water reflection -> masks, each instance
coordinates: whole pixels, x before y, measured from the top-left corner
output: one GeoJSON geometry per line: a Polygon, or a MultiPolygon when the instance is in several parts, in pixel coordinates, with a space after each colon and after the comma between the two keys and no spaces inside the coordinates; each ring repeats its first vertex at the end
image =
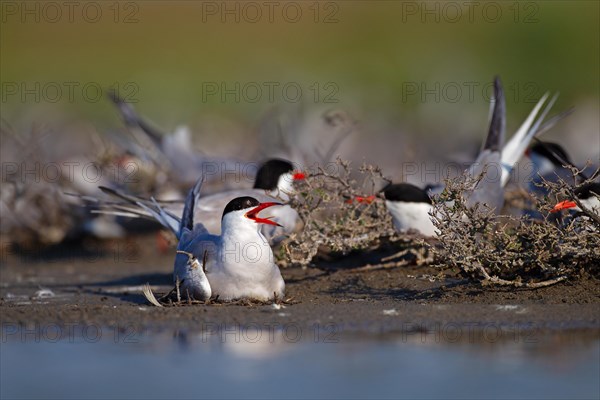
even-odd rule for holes
{"type": "Polygon", "coordinates": [[[27,331],[3,324],[2,337],[0,394],[2,398],[22,398],[143,397],[147,398],[214,397],[242,398],[257,397],[297,398],[318,397],[361,398],[365,397],[456,398],[502,397],[597,398],[600,394],[600,337],[597,331],[528,332],[524,335],[500,335],[491,340],[478,330],[452,341],[438,331],[412,331],[378,335],[338,334],[333,341],[325,342],[322,331],[309,329],[299,335],[282,326],[266,329],[253,326],[212,326],[196,331],[136,331],[113,327],[92,330],[74,326],[71,334],[52,337],[50,331],[36,333],[35,328],[27,331]]]}

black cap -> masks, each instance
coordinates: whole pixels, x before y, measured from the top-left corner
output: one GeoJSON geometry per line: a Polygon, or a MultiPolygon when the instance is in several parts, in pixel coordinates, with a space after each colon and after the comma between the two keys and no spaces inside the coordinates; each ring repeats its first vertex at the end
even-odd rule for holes
{"type": "Polygon", "coordinates": [[[575,193],[578,198],[583,200],[591,198],[595,195],[600,197],[600,183],[598,182],[592,182],[581,186],[581,187],[575,190],[575,193]]]}
{"type": "Polygon", "coordinates": [[[550,160],[555,166],[560,167],[565,164],[573,165],[567,153],[563,147],[557,143],[549,142],[543,141],[545,142],[538,142],[533,145],[529,151],[534,152],[550,160]]]}
{"type": "Polygon", "coordinates": [[[384,195],[387,200],[394,201],[408,202],[423,203],[432,204],[431,200],[426,191],[414,185],[407,183],[401,183],[397,184],[391,184],[385,187],[383,191],[384,195]]]}
{"type": "Polygon", "coordinates": [[[261,203],[253,197],[245,196],[243,197],[239,197],[232,200],[228,203],[223,212],[222,218],[228,213],[232,211],[237,211],[256,207],[261,203]]]}
{"type": "Polygon", "coordinates": [[[256,176],[254,186],[255,189],[272,190],[276,189],[280,176],[286,173],[293,171],[293,165],[288,161],[281,159],[270,159],[263,164],[259,169],[256,176]]]}

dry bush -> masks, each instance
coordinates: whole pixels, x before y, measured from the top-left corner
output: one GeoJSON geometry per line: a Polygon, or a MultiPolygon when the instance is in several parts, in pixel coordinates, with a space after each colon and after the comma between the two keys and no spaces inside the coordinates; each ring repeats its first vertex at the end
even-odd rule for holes
{"type": "Polygon", "coordinates": [[[296,194],[290,202],[290,206],[296,209],[304,226],[301,232],[293,233],[283,244],[283,250],[289,262],[295,265],[307,266],[320,251],[332,252],[344,255],[354,250],[363,250],[376,247],[382,238],[395,235],[389,214],[383,201],[375,201],[377,194],[376,189],[381,186],[381,181],[386,181],[379,167],[364,164],[357,170],[356,179],[350,162],[338,158],[336,162],[323,166],[318,165],[311,168],[307,179],[298,185],[296,194]]]}
{"type": "MultiPolygon", "coordinates": [[[[568,198],[576,201],[575,190],[591,181],[587,180],[574,186],[562,180],[555,183],[543,181],[541,185],[550,193],[545,197],[533,200],[535,207],[542,215],[543,219],[533,219],[527,216],[518,217],[495,214],[482,206],[467,208],[464,193],[473,188],[476,182],[465,176],[446,181],[446,188],[440,196],[434,199],[434,224],[439,230],[439,245],[432,249],[439,266],[457,268],[465,274],[486,284],[506,285],[534,288],[546,286],[577,276],[584,272],[597,276],[600,263],[600,222],[597,215],[579,204],[582,210],[580,217],[558,220],[549,212],[558,200],[568,198]]],[[[575,175],[581,172],[574,169],[575,175]]]]}

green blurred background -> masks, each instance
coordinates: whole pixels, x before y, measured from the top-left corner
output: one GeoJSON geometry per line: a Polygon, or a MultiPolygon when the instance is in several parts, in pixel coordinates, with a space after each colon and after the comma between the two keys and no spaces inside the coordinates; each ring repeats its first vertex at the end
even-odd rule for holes
{"type": "MultiPolygon", "coordinates": [[[[251,126],[275,104],[288,102],[277,88],[272,102],[265,90],[256,102],[254,91],[236,101],[235,96],[206,95],[206,85],[225,83],[228,88],[251,83],[277,82],[280,87],[290,82],[301,88],[304,103],[338,100],[325,105],[348,108],[360,120],[385,119],[387,125],[401,124],[412,134],[438,133],[450,129],[474,130],[485,125],[488,111],[483,87],[500,73],[507,92],[509,127],[516,127],[545,90],[562,92],[555,110],[586,103],[597,111],[599,92],[599,1],[451,2],[350,1],[336,2],[265,2],[171,2],[155,1],[95,2],[84,11],[85,2],[78,3],[70,17],[67,7],[61,5],[61,16],[44,2],[2,2],[1,38],[2,117],[11,123],[23,118],[36,99],[21,93],[22,85],[73,82],[118,88],[122,94],[137,102],[137,109],[168,130],[183,122],[192,124],[207,115],[220,115],[251,126]],[[438,95],[426,95],[422,89],[433,89],[438,95]],[[469,95],[468,85],[474,85],[474,98],[469,95]],[[12,93],[15,83],[19,92],[12,93]],[[96,15],[98,5],[102,16],[96,15]]],[[[78,115],[109,127],[117,123],[117,116],[108,101],[89,101],[76,87],[73,102],[64,92],[58,103],[78,115]]],[[[597,119],[591,118],[591,130],[597,132],[597,119]]]]}

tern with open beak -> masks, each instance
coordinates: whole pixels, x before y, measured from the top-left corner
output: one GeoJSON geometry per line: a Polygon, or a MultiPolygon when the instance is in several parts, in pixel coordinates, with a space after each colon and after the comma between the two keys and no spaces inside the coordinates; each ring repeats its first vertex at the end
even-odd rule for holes
{"type": "Polygon", "coordinates": [[[190,191],[187,197],[181,219],[166,211],[156,202],[150,205],[138,203],[159,222],[175,233],[179,240],[174,266],[174,280],[179,283],[182,295],[187,295],[197,300],[205,300],[211,297],[226,301],[244,299],[267,301],[283,297],[285,284],[278,267],[274,261],[274,256],[269,243],[260,230],[261,225],[279,225],[269,217],[260,217],[259,213],[268,208],[282,205],[276,202],[260,202],[254,198],[247,196],[235,198],[228,203],[222,212],[221,220],[221,235],[210,234],[201,222],[194,220],[194,212],[202,183],[201,178],[190,191]]]}

